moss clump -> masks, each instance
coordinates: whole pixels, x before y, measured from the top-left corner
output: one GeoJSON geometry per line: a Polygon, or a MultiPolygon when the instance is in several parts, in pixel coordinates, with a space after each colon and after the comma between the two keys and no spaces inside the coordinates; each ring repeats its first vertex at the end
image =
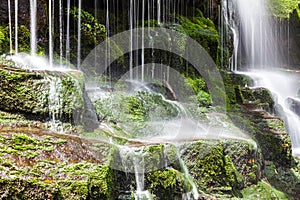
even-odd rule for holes
{"type": "Polygon", "coordinates": [[[196,95],[196,99],[197,103],[200,107],[208,107],[212,105],[212,100],[210,95],[207,91],[207,87],[205,82],[203,78],[197,78],[191,79],[193,78],[189,78],[185,80],[187,80],[187,84],[193,89],[196,95]]]}
{"type": "Polygon", "coordinates": [[[54,141],[49,137],[44,138],[46,139],[39,140],[33,137],[28,136],[27,134],[21,134],[23,133],[19,134],[13,134],[11,138],[3,136],[0,135],[0,139],[2,148],[1,147],[0,152],[2,155],[9,154],[13,154],[30,159],[34,158],[42,153],[41,151],[46,152],[50,152],[54,150],[54,145],[57,144],[62,143],[67,141],[64,140],[54,141]]]}
{"type": "Polygon", "coordinates": [[[182,173],[174,169],[170,168],[171,169],[167,169],[155,171],[148,174],[147,175],[146,180],[148,187],[149,191],[157,197],[155,198],[162,199],[176,199],[181,197],[183,193],[185,193],[191,191],[191,186],[190,186],[182,173]]]}
{"type": "MultiPolygon", "coordinates": [[[[47,199],[51,198],[58,199],[73,199],[114,199],[112,192],[113,187],[112,183],[112,179],[110,168],[106,166],[94,166],[95,170],[80,172],[86,176],[86,180],[72,180],[72,176],[70,180],[59,180],[43,179],[45,180],[33,179],[28,180],[20,179],[0,179],[0,194],[4,197],[8,199],[47,199]]],[[[69,172],[75,174],[79,172],[80,169],[75,169],[69,172]]]]}
{"type": "Polygon", "coordinates": [[[160,127],[148,127],[146,122],[151,121],[155,121],[168,120],[178,116],[179,111],[178,107],[163,99],[161,95],[143,91],[139,91],[133,95],[117,92],[106,98],[100,99],[95,100],[94,103],[97,113],[100,119],[100,121],[117,123],[125,132],[129,133],[128,137],[134,137],[138,135],[143,135],[152,134],[160,131],[160,127]],[[159,130],[154,130],[156,128],[159,130]]]}
{"type": "MultiPolygon", "coordinates": [[[[106,30],[105,26],[99,23],[97,19],[95,19],[93,15],[83,10],[81,10],[81,40],[86,42],[82,42],[81,51],[81,58],[85,58],[91,51],[91,50],[106,39],[106,30]]],[[[78,16],[78,9],[77,7],[73,7],[70,11],[71,20],[76,24],[77,24],[78,16]]],[[[77,58],[76,48],[75,46],[71,52],[71,60],[75,62],[77,58]]],[[[76,40],[77,40],[77,36],[75,35],[78,33],[71,33],[72,37],[71,39],[76,40]]],[[[75,41],[74,44],[76,44],[75,41]]]]}
{"type": "Polygon", "coordinates": [[[0,54],[2,54],[8,52],[9,52],[9,47],[10,49],[9,44],[8,27],[0,26],[0,54]]]}
{"type": "Polygon", "coordinates": [[[250,140],[248,141],[241,141],[227,140],[225,141],[224,142],[224,152],[226,156],[227,156],[231,159],[234,166],[237,171],[236,172],[236,179],[237,183],[236,186],[239,190],[256,183],[259,180],[261,171],[260,169],[262,165],[262,155],[255,142],[250,140]]]}
{"type": "Polygon", "coordinates": [[[57,137],[44,136],[45,132],[40,130],[37,135],[33,134],[17,134],[7,133],[0,136],[0,168],[1,172],[0,183],[0,194],[7,199],[41,199],[45,198],[64,199],[114,199],[113,192],[113,184],[111,167],[100,163],[104,163],[105,158],[99,158],[102,150],[105,152],[105,156],[109,153],[109,149],[105,149],[105,144],[95,150],[90,149],[84,142],[75,137],[71,137],[67,140],[61,136],[57,137]]]}

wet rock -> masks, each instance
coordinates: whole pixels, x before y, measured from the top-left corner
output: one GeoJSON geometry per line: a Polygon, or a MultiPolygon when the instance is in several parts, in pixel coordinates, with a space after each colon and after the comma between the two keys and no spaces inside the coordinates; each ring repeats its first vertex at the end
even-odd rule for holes
{"type": "Polygon", "coordinates": [[[299,117],[300,115],[300,100],[295,98],[289,97],[288,97],[285,102],[286,102],[290,110],[297,114],[299,117]]]}

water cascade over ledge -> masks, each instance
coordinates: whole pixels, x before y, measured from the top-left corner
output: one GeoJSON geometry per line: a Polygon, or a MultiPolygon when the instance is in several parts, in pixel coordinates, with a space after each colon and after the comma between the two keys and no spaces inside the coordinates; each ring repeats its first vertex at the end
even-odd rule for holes
{"type": "Polygon", "coordinates": [[[293,154],[299,156],[300,154],[300,117],[293,110],[293,105],[299,101],[298,96],[300,85],[298,81],[299,77],[293,75],[283,68],[289,68],[286,53],[282,49],[284,39],[289,43],[289,29],[280,30],[280,21],[274,19],[267,6],[267,1],[257,0],[250,1],[244,0],[228,0],[223,3],[225,15],[227,23],[233,29],[234,41],[234,51],[231,61],[232,70],[238,73],[250,76],[254,81],[254,87],[263,87],[268,89],[272,92],[276,105],[276,111],[285,122],[287,130],[291,138],[293,147],[293,154]]]}

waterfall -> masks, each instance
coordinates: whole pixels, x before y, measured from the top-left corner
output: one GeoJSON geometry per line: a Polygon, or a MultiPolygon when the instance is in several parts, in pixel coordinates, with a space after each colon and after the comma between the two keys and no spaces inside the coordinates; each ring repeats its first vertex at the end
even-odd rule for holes
{"type": "Polygon", "coordinates": [[[18,0],[15,0],[15,53],[18,54],[18,0]]]}
{"type": "Polygon", "coordinates": [[[36,21],[37,13],[36,15],[37,9],[37,0],[30,0],[30,41],[31,53],[32,55],[36,55],[37,47],[37,38],[36,34],[37,32],[36,25],[36,21]]]}
{"type": "Polygon", "coordinates": [[[8,0],[8,8],[9,16],[8,14],[9,20],[9,31],[10,45],[10,53],[11,55],[13,50],[12,41],[12,27],[11,12],[11,0],[8,0]]]}
{"type": "Polygon", "coordinates": [[[236,20],[239,36],[240,46],[237,47],[241,53],[241,57],[245,60],[243,64],[252,68],[279,67],[282,65],[280,54],[278,48],[278,37],[276,37],[276,32],[277,32],[275,24],[271,17],[271,14],[267,11],[266,1],[258,0],[238,0],[234,1],[237,13],[234,13],[239,20],[236,20]]]}
{"type": "Polygon", "coordinates": [[[289,37],[289,29],[286,34],[282,29],[281,24],[275,23],[267,9],[266,1],[258,0],[238,0],[236,1],[224,1],[223,4],[226,22],[232,28],[234,36],[234,52],[232,62],[233,69],[237,70],[238,68],[247,70],[247,72],[236,72],[250,76],[255,82],[254,87],[264,87],[271,91],[276,104],[275,107],[278,114],[284,120],[288,134],[290,135],[292,142],[292,149],[294,155],[300,156],[300,120],[299,113],[295,112],[294,106],[296,106],[296,111],[300,106],[299,91],[300,85],[298,81],[298,78],[291,73],[277,68],[282,67],[284,61],[283,52],[280,52],[281,43],[284,39],[284,37],[289,37]],[[240,62],[240,66],[236,65],[240,62]]]}
{"type": "Polygon", "coordinates": [[[59,118],[63,117],[62,116],[62,106],[63,108],[62,101],[63,103],[61,92],[61,80],[58,78],[54,77],[50,77],[49,80],[50,86],[49,91],[49,95],[48,99],[49,103],[48,108],[49,106],[49,111],[50,123],[49,121],[50,130],[56,132],[60,133],[64,133],[64,130],[61,122],[59,122],[59,118]]]}
{"type": "Polygon", "coordinates": [[[157,3],[157,19],[158,25],[161,25],[161,0],[158,0],[157,3]]]}
{"type": "Polygon", "coordinates": [[[142,29],[143,27],[142,32],[142,53],[141,57],[142,63],[141,80],[143,83],[144,79],[144,68],[145,60],[144,62],[145,57],[144,53],[145,51],[144,47],[145,39],[145,31],[144,29],[145,25],[144,21],[145,23],[145,0],[143,0],[142,3],[142,29]]]}

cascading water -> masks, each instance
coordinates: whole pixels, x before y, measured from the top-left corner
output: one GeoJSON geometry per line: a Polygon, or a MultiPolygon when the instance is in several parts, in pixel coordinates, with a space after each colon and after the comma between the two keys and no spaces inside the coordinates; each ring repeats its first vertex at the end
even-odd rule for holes
{"type": "Polygon", "coordinates": [[[246,72],[236,72],[248,75],[256,81],[254,87],[264,87],[268,89],[272,92],[277,105],[277,111],[282,119],[284,120],[289,134],[292,140],[293,150],[294,155],[300,155],[300,119],[298,115],[290,109],[291,105],[288,103],[290,102],[294,103],[298,101],[298,90],[300,87],[298,80],[299,78],[281,70],[278,69],[283,66],[284,61],[284,56],[280,49],[282,38],[281,32],[268,10],[266,5],[266,1],[256,0],[251,1],[243,0],[227,0],[229,1],[224,1],[223,6],[225,9],[225,17],[227,20],[227,24],[231,25],[234,36],[234,52],[232,62],[235,67],[233,67],[234,70],[241,69],[246,69],[246,72]],[[238,67],[237,63],[241,63],[238,67]]]}
{"type": "Polygon", "coordinates": [[[242,56],[245,60],[245,65],[255,68],[261,68],[265,66],[280,67],[281,63],[281,59],[278,50],[278,37],[276,37],[276,31],[273,20],[268,12],[266,5],[266,1],[256,0],[250,2],[246,0],[237,0],[236,5],[240,22],[239,23],[239,35],[241,43],[240,47],[242,56]]]}
{"type": "Polygon", "coordinates": [[[144,158],[146,153],[145,153],[143,148],[127,148],[122,147],[120,150],[120,155],[122,159],[122,164],[124,168],[126,173],[129,172],[134,172],[135,177],[136,181],[136,190],[134,194],[135,199],[138,200],[150,200],[152,199],[151,195],[149,191],[145,190],[144,186],[145,182],[145,165],[144,158]]]}

